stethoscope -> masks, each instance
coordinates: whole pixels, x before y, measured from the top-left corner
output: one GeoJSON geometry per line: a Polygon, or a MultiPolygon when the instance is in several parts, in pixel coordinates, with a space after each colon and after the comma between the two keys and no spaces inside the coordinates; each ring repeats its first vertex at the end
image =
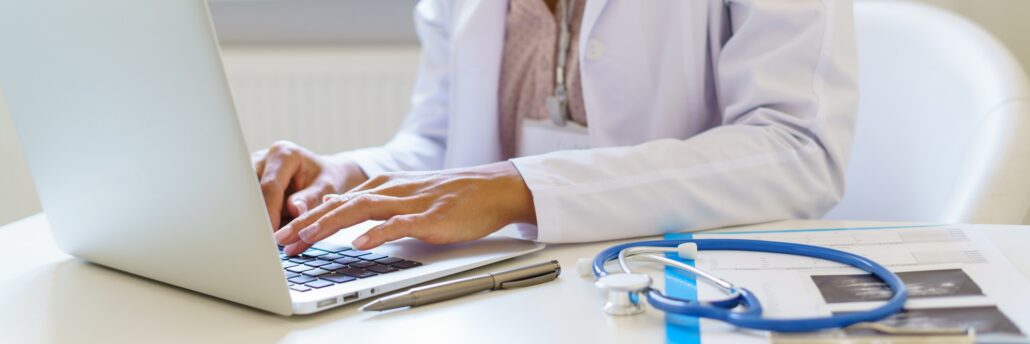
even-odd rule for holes
{"type": "Polygon", "coordinates": [[[601,252],[591,261],[587,260],[580,266],[581,273],[592,274],[596,279],[596,285],[607,292],[608,298],[604,308],[605,312],[612,315],[628,315],[643,312],[642,294],[649,305],[668,313],[719,320],[738,327],[779,332],[806,332],[834,328],[841,328],[882,319],[901,311],[908,295],[905,285],[898,276],[874,261],[858,255],[830,248],[802,244],[754,240],[730,239],[698,239],[694,240],[660,240],[635,242],[613,246],[601,252]],[[768,252],[811,257],[841,263],[870,273],[887,284],[893,294],[885,304],[867,311],[820,317],[785,319],[763,317],[762,305],[754,293],[686,263],[667,257],[666,253],[676,253],[682,259],[695,259],[699,250],[723,250],[768,252]],[[695,301],[669,296],[653,287],[650,275],[633,272],[627,262],[631,259],[642,260],[659,263],[691,273],[727,294],[727,298],[711,301],[695,301]],[[609,273],[604,266],[612,260],[617,260],[622,273],[609,273]]]}

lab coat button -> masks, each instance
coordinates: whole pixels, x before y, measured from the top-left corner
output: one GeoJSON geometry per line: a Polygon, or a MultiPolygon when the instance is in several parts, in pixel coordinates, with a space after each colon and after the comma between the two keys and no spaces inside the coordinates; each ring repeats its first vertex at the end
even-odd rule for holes
{"type": "Polygon", "coordinates": [[[594,61],[598,60],[603,57],[604,53],[604,45],[600,41],[594,40],[590,40],[587,45],[587,50],[586,55],[587,59],[594,61]]]}

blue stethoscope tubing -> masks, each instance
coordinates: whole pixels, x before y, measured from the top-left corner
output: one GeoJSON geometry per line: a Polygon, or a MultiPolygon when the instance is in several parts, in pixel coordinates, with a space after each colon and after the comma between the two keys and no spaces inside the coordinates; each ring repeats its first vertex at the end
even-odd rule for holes
{"type": "Polygon", "coordinates": [[[707,303],[670,297],[655,288],[648,288],[646,294],[648,303],[660,310],[671,313],[720,320],[738,327],[779,332],[807,332],[833,328],[843,328],[853,324],[880,320],[901,311],[908,296],[908,292],[902,280],[895,274],[873,260],[851,253],[830,248],[803,244],[743,239],[690,239],[686,240],[660,240],[635,242],[613,246],[599,253],[593,261],[592,267],[595,277],[599,278],[609,274],[604,266],[607,262],[617,259],[622,250],[633,247],[676,247],[685,243],[695,243],[699,251],[712,250],[767,252],[811,257],[845,264],[872,274],[887,284],[893,294],[885,304],[867,311],[820,317],[783,319],[763,318],[760,302],[753,293],[744,288],[736,288],[737,296],[729,300],[707,303]],[[738,306],[744,306],[742,311],[733,311],[738,306]]]}

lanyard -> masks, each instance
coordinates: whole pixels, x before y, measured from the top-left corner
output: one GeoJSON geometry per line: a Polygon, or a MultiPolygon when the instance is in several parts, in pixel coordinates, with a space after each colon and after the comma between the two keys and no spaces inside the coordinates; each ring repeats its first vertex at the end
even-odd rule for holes
{"type": "Polygon", "coordinates": [[[560,25],[560,31],[558,40],[554,95],[546,98],[546,106],[548,111],[549,117],[556,126],[564,126],[569,118],[568,108],[567,87],[565,79],[566,60],[570,49],[570,26],[572,7],[575,0],[560,0],[560,7],[562,14],[560,25]]]}

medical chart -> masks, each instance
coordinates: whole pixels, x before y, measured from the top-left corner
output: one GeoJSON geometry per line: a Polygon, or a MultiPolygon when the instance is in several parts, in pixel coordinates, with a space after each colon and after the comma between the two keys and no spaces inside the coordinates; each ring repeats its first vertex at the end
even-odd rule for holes
{"type": "MultiPolygon", "coordinates": [[[[879,323],[902,328],[974,328],[977,342],[1025,342],[1030,330],[1030,284],[983,234],[968,226],[949,226],[821,230],[704,234],[693,234],[696,239],[721,238],[770,240],[826,246],[862,255],[878,262],[898,274],[911,292],[905,311],[879,323]]],[[[757,293],[769,317],[808,317],[866,310],[879,305],[891,295],[890,290],[879,280],[857,269],[818,259],[770,253],[717,251],[703,251],[695,262],[696,266],[757,293]]],[[[868,330],[832,331],[803,335],[770,335],[766,332],[741,330],[717,321],[701,320],[700,342],[764,343],[861,342],[892,339],[883,334],[868,330]]],[[[701,283],[696,290],[699,299],[716,299],[722,296],[716,289],[701,283]]]]}

